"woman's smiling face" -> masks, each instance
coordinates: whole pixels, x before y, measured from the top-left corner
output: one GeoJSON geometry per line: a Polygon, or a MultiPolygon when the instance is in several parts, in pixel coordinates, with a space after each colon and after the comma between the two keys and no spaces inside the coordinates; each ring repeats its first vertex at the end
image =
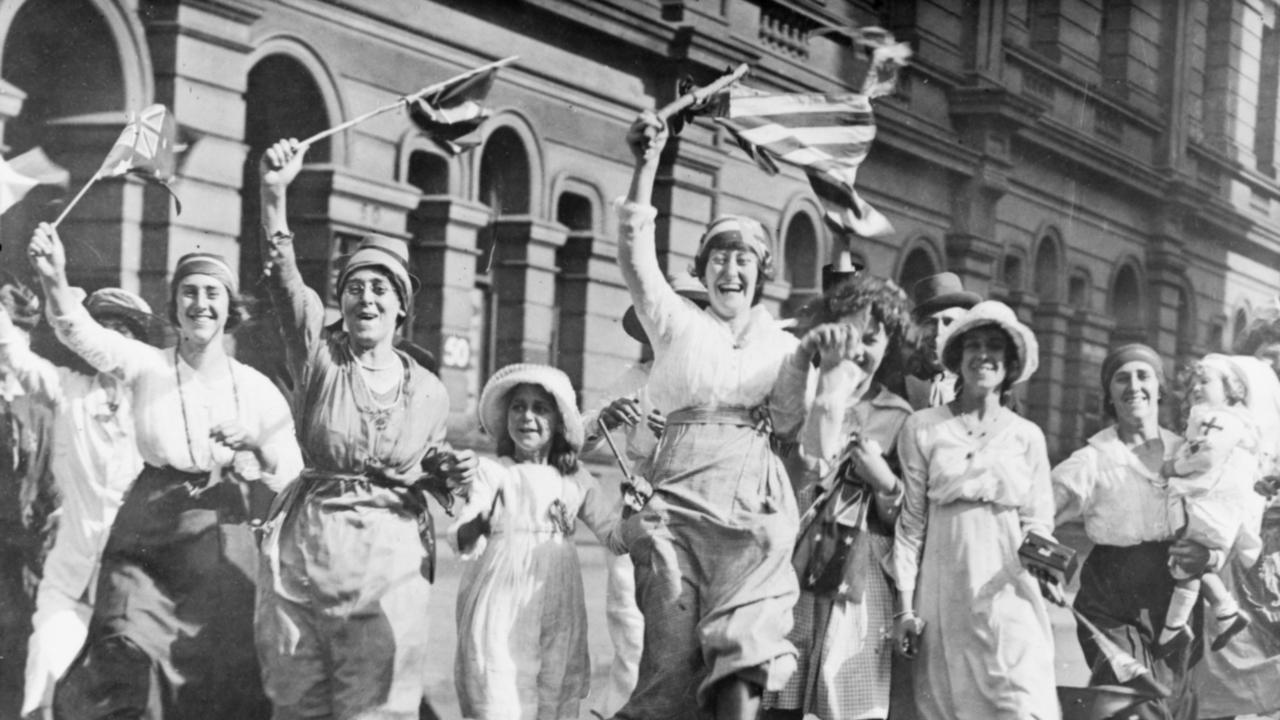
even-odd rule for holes
{"type": "Polygon", "coordinates": [[[754,251],[744,246],[730,245],[723,247],[708,250],[706,266],[701,280],[708,290],[709,305],[715,314],[723,319],[731,319],[749,311],[754,301],[760,272],[759,258],[754,251]]]}
{"type": "Polygon", "coordinates": [[[1133,428],[1139,427],[1146,421],[1158,417],[1159,377],[1156,371],[1149,363],[1139,360],[1133,360],[1122,365],[1113,372],[1108,385],[1108,394],[1118,422],[1124,427],[1133,428]]]}

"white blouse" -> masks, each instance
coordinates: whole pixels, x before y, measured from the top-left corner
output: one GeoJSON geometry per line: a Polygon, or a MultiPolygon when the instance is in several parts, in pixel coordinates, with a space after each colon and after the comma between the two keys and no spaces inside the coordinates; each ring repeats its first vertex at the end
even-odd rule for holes
{"type": "Polygon", "coordinates": [[[288,404],[277,388],[256,370],[228,358],[229,379],[210,385],[180,357],[175,348],[160,349],[103,328],[80,306],[64,316],[49,318],[61,341],[101,372],[113,373],[130,386],[138,448],[146,464],[194,473],[217,472],[236,461],[236,453],[209,438],[212,426],[234,419],[262,438],[264,447],[273,450],[278,462],[274,473],[261,472],[262,482],[277,491],[300,474],[303,465],[288,404]]]}
{"type": "MultiPolygon", "coordinates": [[[[1112,425],[1089,438],[1087,444],[1053,469],[1051,474],[1056,510],[1055,522],[1059,525],[1082,517],[1086,534],[1096,544],[1125,547],[1151,541],[1170,541],[1186,521],[1179,503],[1171,501],[1160,473],[1150,471],[1120,439],[1112,425]]],[[[1183,441],[1177,435],[1162,428],[1160,432],[1165,460],[1173,459],[1183,441]]]]}
{"type": "MultiPolygon", "coordinates": [[[[630,257],[630,270],[639,280],[639,286],[630,289],[640,322],[652,343],[655,357],[648,388],[654,405],[669,413],[689,407],[756,407],[767,401],[785,361],[798,347],[798,339],[781,329],[765,307],[758,305],[751,308],[747,329],[736,338],[729,325],[708,309],[704,311],[672,289],[659,268],[653,248],[655,208],[627,202],[616,205],[620,221],[620,242],[635,247],[630,257]]],[[[800,418],[788,418],[786,422],[798,428],[800,418]]],[[[797,409],[804,403],[802,397],[794,402],[797,409]]],[[[780,418],[774,417],[776,429],[780,418]]]]}

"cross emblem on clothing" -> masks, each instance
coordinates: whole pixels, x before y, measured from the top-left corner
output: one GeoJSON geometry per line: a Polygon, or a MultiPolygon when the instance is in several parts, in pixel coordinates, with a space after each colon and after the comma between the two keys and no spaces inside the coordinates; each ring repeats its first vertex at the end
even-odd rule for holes
{"type": "Polygon", "coordinates": [[[1202,433],[1206,434],[1212,430],[1220,431],[1224,429],[1223,426],[1219,425],[1215,416],[1211,416],[1207,421],[1201,423],[1201,427],[1202,433]]]}

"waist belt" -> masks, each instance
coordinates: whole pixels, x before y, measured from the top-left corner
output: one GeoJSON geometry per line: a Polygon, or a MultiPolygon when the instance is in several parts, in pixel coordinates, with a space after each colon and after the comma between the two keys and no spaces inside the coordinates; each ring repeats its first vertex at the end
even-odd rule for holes
{"type": "MultiPolygon", "coordinates": [[[[298,484],[305,482],[305,487],[300,487],[295,496],[285,503],[291,506],[302,501],[305,496],[330,496],[341,495],[356,487],[379,487],[392,491],[403,507],[416,521],[420,540],[427,555],[427,580],[433,583],[436,560],[436,545],[433,521],[426,498],[427,490],[414,485],[407,485],[375,472],[349,473],[319,470],[308,468],[303,470],[298,484]]],[[[287,514],[293,507],[281,508],[287,514]]]]}
{"type": "Polygon", "coordinates": [[[751,407],[733,406],[723,407],[688,407],[670,413],[667,418],[667,425],[718,424],[753,428],[762,432],[768,432],[771,424],[767,409],[762,406],[751,407]]]}

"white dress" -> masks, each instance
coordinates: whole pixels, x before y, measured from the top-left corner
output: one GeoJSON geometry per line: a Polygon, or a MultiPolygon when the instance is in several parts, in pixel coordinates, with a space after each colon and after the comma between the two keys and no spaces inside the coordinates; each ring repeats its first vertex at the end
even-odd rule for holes
{"type": "Polygon", "coordinates": [[[619,551],[614,535],[619,509],[604,496],[593,477],[584,469],[571,476],[562,475],[551,465],[515,463],[511,458],[483,459],[470,498],[449,532],[449,541],[457,550],[459,526],[494,507],[490,533],[462,556],[474,560],[464,571],[457,604],[458,644],[455,662],[455,684],[463,717],[481,720],[555,720],[578,717],[580,701],[588,695],[590,680],[584,590],[573,534],[576,519],[581,519],[605,544],[619,551]]]}

